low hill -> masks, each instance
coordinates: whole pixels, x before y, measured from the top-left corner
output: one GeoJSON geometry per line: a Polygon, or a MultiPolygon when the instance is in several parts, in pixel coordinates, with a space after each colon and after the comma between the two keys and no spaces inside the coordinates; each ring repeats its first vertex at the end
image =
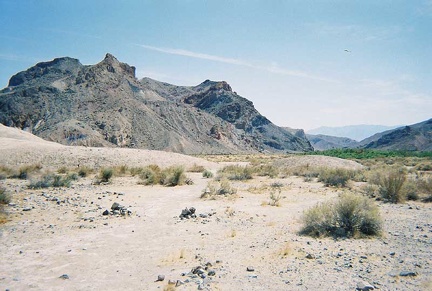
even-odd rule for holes
{"type": "Polygon", "coordinates": [[[316,135],[306,134],[307,137],[310,142],[316,151],[317,150],[326,150],[330,149],[347,148],[354,148],[358,146],[359,142],[355,141],[355,140],[343,137],[339,137],[324,135],[316,135]]]}
{"type": "Polygon", "coordinates": [[[338,137],[344,137],[349,138],[356,141],[360,141],[373,135],[380,132],[393,129],[399,127],[397,126],[370,125],[349,125],[351,126],[333,127],[321,127],[307,131],[307,134],[316,135],[324,135],[338,137]]]}

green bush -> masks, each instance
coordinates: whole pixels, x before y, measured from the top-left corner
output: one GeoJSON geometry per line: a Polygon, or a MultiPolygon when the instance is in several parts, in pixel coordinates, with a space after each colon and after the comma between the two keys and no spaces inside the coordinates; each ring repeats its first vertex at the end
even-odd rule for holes
{"type": "Polygon", "coordinates": [[[318,180],[318,181],[322,182],[327,186],[346,187],[349,180],[355,175],[353,171],[348,170],[339,168],[335,169],[330,169],[322,168],[319,173],[318,180]]]}
{"type": "Polygon", "coordinates": [[[94,171],[88,167],[84,166],[83,167],[79,167],[78,170],[78,175],[81,177],[86,177],[91,173],[94,171]]]}
{"type": "Polygon", "coordinates": [[[367,198],[359,195],[349,193],[343,195],[336,201],[332,201],[317,205],[305,211],[302,218],[303,226],[301,234],[317,237],[323,236],[344,237],[357,237],[379,235],[381,231],[382,223],[379,213],[378,207],[367,198]]]}
{"type": "Polygon", "coordinates": [[[0,187],[0,204],[9,204],[11,201],[11,195],[7,192],[6,188],[2,187],[0,187]]]}
{"type": "Polygon", "coordinates": [[[113,176],[114,172],[115,171],[111,168],[103,168],[102,170],[101,168],[99,179],[101,183],[108,183],[113,176]]]}
{"type": "Polygon", "coordinates": [[[406,195],[403,187],[406,180],[406,174],[402,171],[392,171],[387,174],[382,176],[379,182],[379,191],[381,198],[388,202],[395,203],[399,203],[404,201],[406,195]]]}
{"type": "Polygon", "coordinates": [[[204,178],[211,178],[213,177],[213,173],[212,172],[208,170],[204,170],[202,174],[204,178]]]}

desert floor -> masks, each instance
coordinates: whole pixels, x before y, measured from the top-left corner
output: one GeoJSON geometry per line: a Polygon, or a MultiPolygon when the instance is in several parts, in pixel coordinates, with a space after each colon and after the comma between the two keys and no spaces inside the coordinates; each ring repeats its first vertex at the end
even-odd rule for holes
{"type": "MultiPolygon", "coordinates": [[[[213,200],[199,198],[210,179],[203,178],[201,173],[186,173],[195,184],[172,187],[138,185],[138,177],[114,177],[111,183],[104,185],[93,185],[94,177],[83,178],[74,182],[70,188],[53,188],[33,190],[27,188],[29,181],[14,179],[0,180],[0,185],[13,193],[12,203],[4,207],[9,221],[0,225],[0,289],[19,290],[327,290],[350,290],[370,286],[382,290],[432,290],[432,203],[410,202],[397,205],[377,202],[385,225],[382,237],[366,239],[350,239],[314,238],[298,235],[303,211],[316,204],[336,197],[345,190],[326,187],[315,180],[306,183],[301,177],[278,178],[256,177],[252,180],[232,182],[238,194],[213,200]],[[283,184],[281,206],[268,206],[269,196],[268,185],[277,182],[283,184]],[[102,215],[116,201],[132,210],[132,215],[102,215]],[[187,207],[196,207],[197,218],[179,219],[180,212],[187,207]],[[199,266],[203,268],[192,274],[191,270],[199,266]],[[157,281],[159,275],[164,275],[164,281],[157,281]]],[[[194,164],[201,165],[215,173],[223,164],[170,153],[133,150],[67,147],[47,142],[17,132],[1,135],[0,144],[1,150],[0,165],[12,166],[39,163],[46,169],[63,165],[73,167],[85,163],[92,167],[119,165],[141,166],[149,164],[190,166],[194,164]]],[[[323,157],[301,157],[291,163],[307,162],[335,166],[356,166],[351,163],[323,157]]]]}

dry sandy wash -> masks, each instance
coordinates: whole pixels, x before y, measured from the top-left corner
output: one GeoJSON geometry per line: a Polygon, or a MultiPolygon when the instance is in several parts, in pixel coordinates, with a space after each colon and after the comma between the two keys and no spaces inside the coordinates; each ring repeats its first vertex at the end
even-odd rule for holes
{"type": "MultiPolygon", "coordinates": [[[[329,238],[316,239],[298,235],[303,211],[319,202],[337,197],[343,190],[328,188],[315,181],[305,182],[299,177],[276,179],[257,177],[246,182],[232,182],[238,191],[233,197],[205,200],[199,198],[209,180],[202,177],[202,173],[186,173],[195,183],[191,185],[172,187],[138,185],[136,177],[116,177],[108,185],[92,185],[93,177],[74,181],[71,188],[27,189],[29,181],[13,179],[0,180],[0,185],[13,193],[12,203],[5,207],[10,221],[0,225],[0,289],[19,290],[349,290],[373,288],[383,290],[432,290],[432,204],[412,202],[398,205],[379,203],[384,223],[384,234],[380,238],[336,240],[329,238]],[[283,184],[281,207],[265,205],[269,198],[267,186],[275,182],[283,184]],[[102,215],[115,201],[127,207],[133,212],[129,215],[102,215]],[[179,215],[185,207],[196,207],[197,218],[180,220],[179,215]],[[157,281],[159,275],[164,275],[164,281],[157,281]]],[[[171,153],[140,150],[70,147],[47,142],[17,130],[0,127],[0,165],[15,167],[25,164],[39,163],[46,169],[56,169],[61,166],[75,167],[79,164],[94,167],[118,165],[139,166],[157,164],[163,167],[170,165],[182,165],[187,168],[195,164],[201,165],[215,173],[222,165],[200,159],[171,153]]],[[[326,166],[359,167],[356,163],[325,157],[296,157],[284,162],[290,165],[319,163],[326,166]]]]}

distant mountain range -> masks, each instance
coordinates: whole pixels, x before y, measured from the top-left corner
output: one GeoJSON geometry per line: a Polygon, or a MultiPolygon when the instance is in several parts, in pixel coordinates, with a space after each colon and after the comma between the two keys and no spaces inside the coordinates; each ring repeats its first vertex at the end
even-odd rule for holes
{"type": "Polygon", "coordinates": [[[401,126],[394,126],[372,125],[349,125],[351,126],[333,127],[327,127],[325,126],[310,130],[305,133],[312,135],[324,135],[336,137],[342,137],[349,138],[356,141],[361,141],[377,133],[393,129],[400,127],[401,126]]]}
{"type": "Polygon", "coordinates": [[[387,130],[373,135],[364,139],[360,142],[347,138],[324,135],[316,135],[306,134],[307,137],[313,146],[315,150],[323,150],[339,148],[360,148],[371,149],[394,150],[423,151],[432,151],[432,119],[430,119],[422,122],[407,126],[402,126],[395,129],[387,130]]]}
{"type": "Polygon", "coordinates": [[[236,94],[226,82],[218,82],[207,80],[196,86],[177,86],[146,78],[139,80],[135,77],[135,67],[120,62],[110,53],[100,63],[93,65],[83,65],[76,59],[66,57],[40,63],[11,77],[8,86],[0,91],[0,123],[9,126],[24,129],[42,138],[68,145],[144,148],[194,154],[253,153],[260,152],[277,153],[313,151],[312,146],[304,135],[296,135],[285,129],[275,125],[255,109],[252,102],[236,94]]]}

